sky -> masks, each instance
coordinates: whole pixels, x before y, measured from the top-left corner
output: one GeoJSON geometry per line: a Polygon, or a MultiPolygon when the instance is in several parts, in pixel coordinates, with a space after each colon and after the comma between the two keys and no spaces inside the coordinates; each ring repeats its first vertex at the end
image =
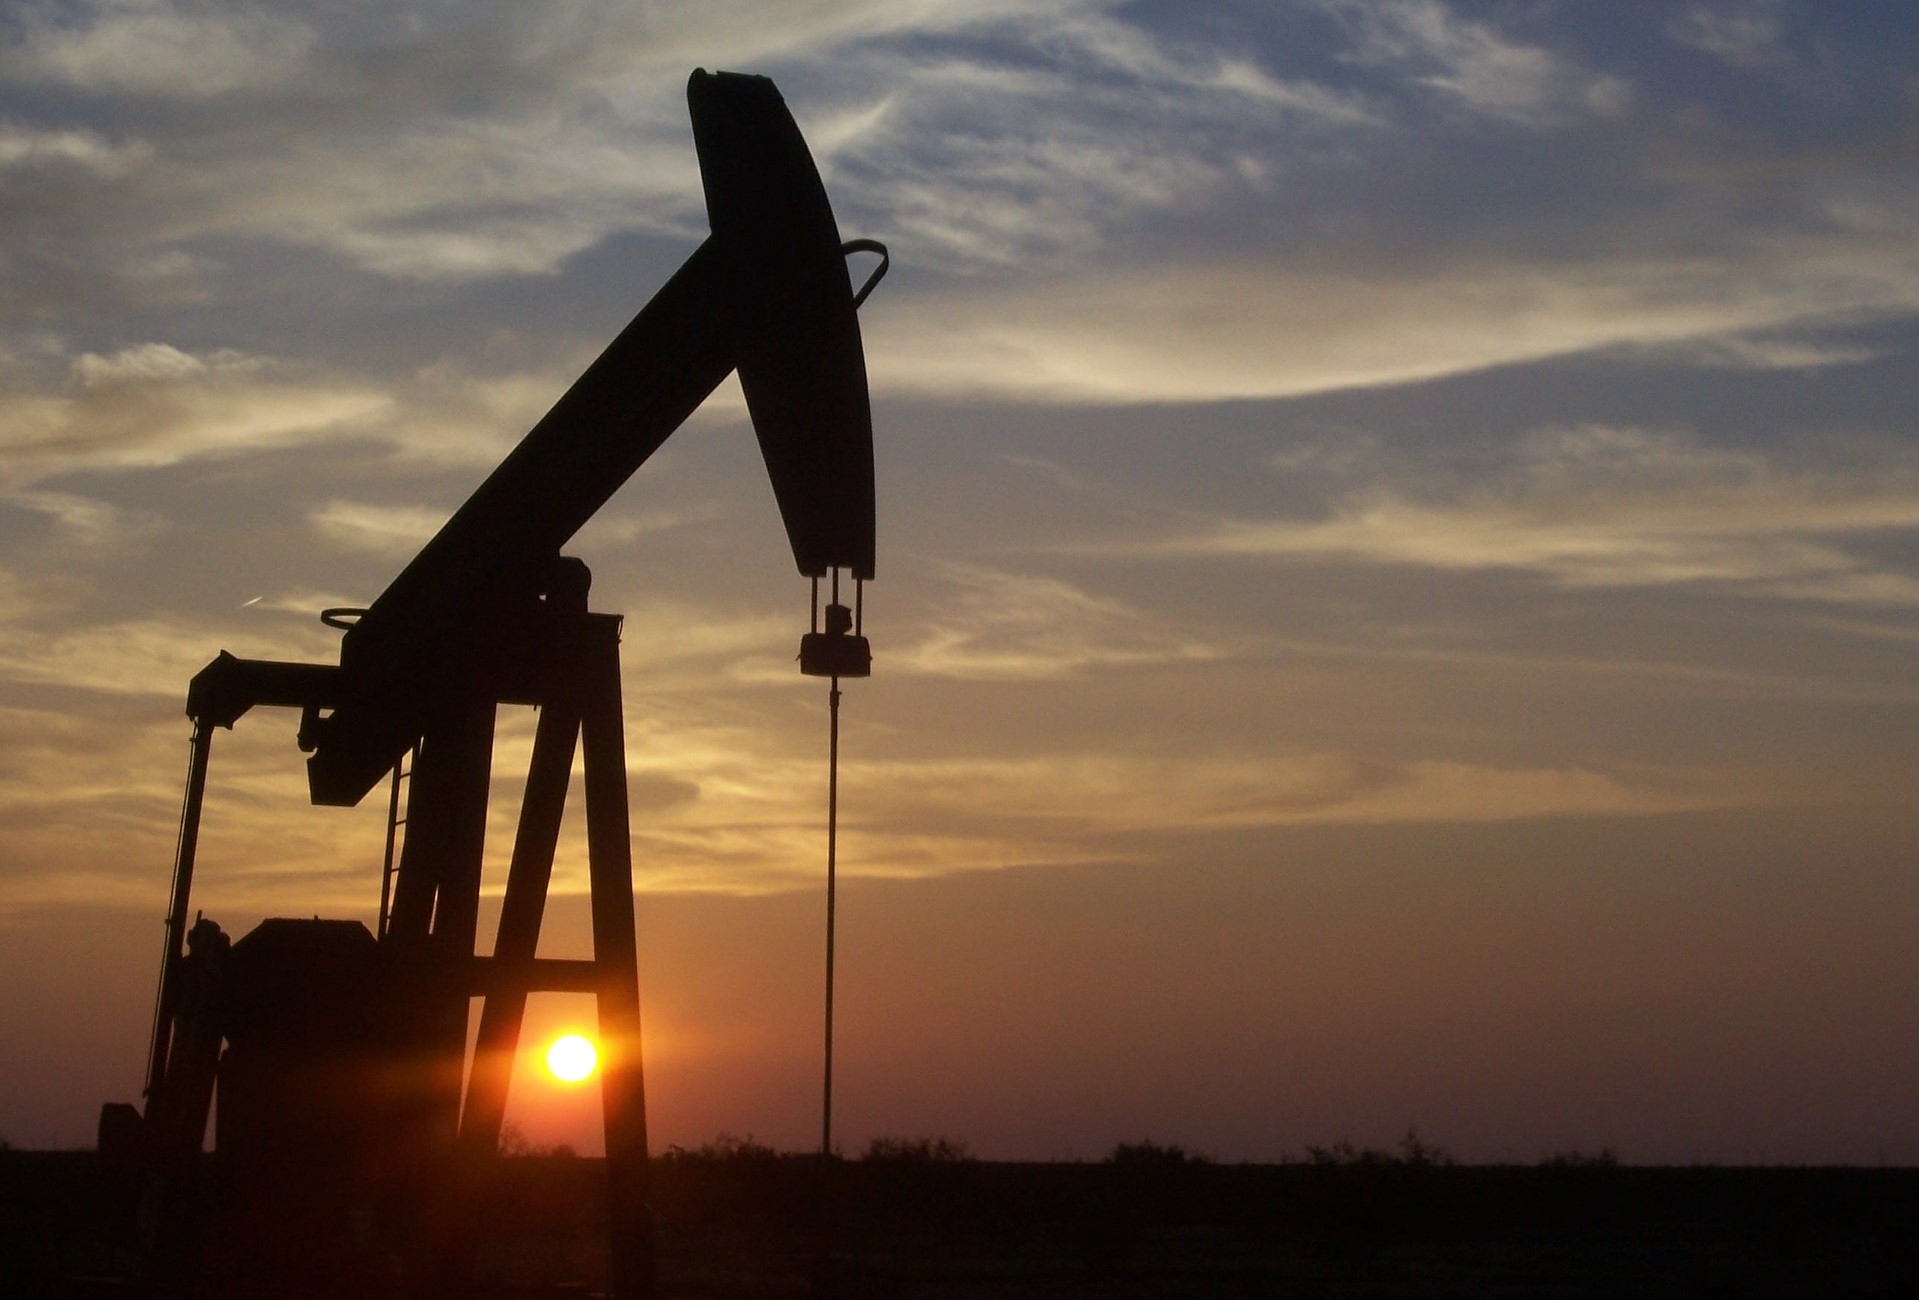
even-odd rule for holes
{"type": "MultiPolygon", "coordinates": [[[[845,688],[834,1133],[850,1152],[876,1135],[946,1135],[991,1158],[1090,1158],[1142,1137],[1242,1161],[1419,1135],[1473,1161],[1612,1147],[1625,1161],[1919,1162],[1919,891],[1911,778],[1919,752],[1919,23],[1898,5],[1800,0],[1235,0],[1203,5],[1047,0],[400,4],[17,0],[0,20],[0,1138],[28,1147],[89,1145],[99,1102],[138,1097],[186,757],[185,683],[214,653],[330,662],[338,648],[318,609],[367,603],[706,235],[683,86],[694,66],[772,76],[812,146],[844,236],[885,240],[893,269],[861,313],[874,407],[880,559],[865,605],[875,676],[845,688]]],[[[817,1140],[825,861],[825,690],[791,663],[808,607],[731,380],[576,538],[600,610],[621,613],[651,1132],[656,1151],[732,1133],[798,1150],[817,1140]]],[[[385,807],[310,808],[291,715],[259,710],[216,740],[195,904],[237,936],[267,915],[374,917],[385,807]]],[[[529,1141],[594,1146],[592,1107],[523,1069],[511,1116],[529,1141]]],[[[502,711],[487,889],[499,890],[532,719],[502,711]]],[[[583,848],[573,810],[542,952],[586,955],[583,848]]],[[[587,1018],[576,998],[535,998],[533,1038],[587,1018]]]]}

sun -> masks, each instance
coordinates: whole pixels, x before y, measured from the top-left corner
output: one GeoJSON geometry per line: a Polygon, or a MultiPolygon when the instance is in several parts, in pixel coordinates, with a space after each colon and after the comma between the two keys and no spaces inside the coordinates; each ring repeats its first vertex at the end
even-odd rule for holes
{"type": "Polygon", "coordinates": [[[563,1082],[578,1083],[589,1077],[596,1068],[598,1055],[595,1045],[586,1036],[576,1033],[568,1033],[554,1040],[547,1049],[545,1056],[546,1065],[552,1075],[563,1082]]]}

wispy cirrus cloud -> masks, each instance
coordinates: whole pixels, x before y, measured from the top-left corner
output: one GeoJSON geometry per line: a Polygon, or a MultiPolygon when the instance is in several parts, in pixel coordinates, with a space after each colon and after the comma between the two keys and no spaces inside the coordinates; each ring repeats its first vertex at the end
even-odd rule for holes
{"type": "MultiPolygon", "coordinates": [[[[213,292],[221,272],[206,250],[233,239],[311,248],[372,276],[456,284],[553,273],[615,232],[650,231],[693,242],[705,229],[698,181],[677,98],[687,61],[766,61],[799,109],[849,228],[886,234],[903,264],[958,277],[886,310],[895,338],[873,367],[878,381],[922,393],[994,392],[1067,401],[1210,400],[1395,382],[1593,347],[1653,345],[1769,329],[1828,311],[1910,310],[1914,272],[1898,238],[1911,198],[1879,193],[1876,235],[1856,195],[1804,213],[1817,229],[1761,238],[1733,227],[1712,247],[1665,248],[1666,215],[1644,213],[1645,239],[1622,234],[1637,220],[1607,207],[1598,254],[1451,248],[1444,234],[1389,230],[1298,247],[1299,235],[1155,258],[1099,256],[1137,232],[1208,212],[1298,204],[1369,158],[1387,172],[1407,170],[1393,151],[1414,110],[1381,87],[1341,84],[1322,69],[1364,65],[1484,117],[1548,128],[1616,111],[1618,86],[1564,54],[1433,0],[1364,6],[1321,0],[1348,44],[1320,49],[1322,71],[1282,70],[1247,48],[1154,31],[1110,6],[1009,3],[825,4],[767,19],[721,5],[697,24],[661,6],[584,6],[535,25],[503,8],[414,15],[408,24],[291,10],[267,26],[231,25],[232,65],[275,69],[264,89],[237,71],[206,83],[223,96],[255,95],[244,115],[159,114],[118,138],[90,127],[17,129],[19,157],[84,156],[108,184],[58,187],[21,217],[23,265],[56,268],[40,295],[71,294],[77,276],[108,297],[213,292]],[[117,246],[117,258],[60,254],[67,243],[117,246]]],[[[108,68],[151,25],[187,32],[202,17],[152,2],[29,21],[7,56],[28,84],[68,95],[133,94],[108,68]]],[[[1632,133],[1570,142],[1574,154],[1630,174],[1646,143],[1632,133]]],[[[1574,203],[1543,226],[1558,250],[1595,244],[1574,203]]]]}
{"type": "MultiPolygon", "coordinates": [[[[543,341],[490,363],[444,357],[409,371],[370,374],[364,366],[339,369],[225,348],[196,351],[153,340],[108,352],[71,352],[56,339],[0,359],[0,482],[24,487],[68,472],[140,469],[317,444],[356,442],[364,455],[391,456],[401,476],[430,477],[450,470],[466,482],[476,467],[492,465],[537,421],[593,357],[593,344],[552,347],[543,341]]],[[[316,524],[337,540],[431,536],[417,519],[406,527],[359,517],[339,500],[313,508],[316,524]]],[[[630,537],[662,523],[625,516],[605,521],[601,527],[630,537]]],[[[439,506],[407,505],[398,509],[445,519],[458,498],[439,506]]]]}
{"type": "Polygon", "coordinates": [[[1759,452],[1704,447],[1681,433],[1586,425],[1536,431],[1524,439],[1496,476],[1454,486],[1444,498],[1387,488],[1366,489],[1335,503],[1322,518],[1227,521],[1150,546],[1161,554],[1259,557],[1383,564],[1452,571],[1499,570],[1533,573],[1566,586],[1587,588],[1711,584],[1760,596],[1847,604],[1909,606],[1919,604],[1919,576],[1868,554],[1853,542],[1919,530],[1919,466],[1900,461],[1852,474],[1776,465],[1759,452]]]}
{"type": "Polygon", "coordinates": [[[27,382],[0,395],[0,474],[18,484],[77,466],[161,466],[196,456],[291,444],[333,434],[385,411],[390,399],[382,392],[348,381],[323,381],[267,359],[227,349],[198,355],[161,342],[149,342],[106,355],[84,352],[71,360],[64,382],[49,383],[28,373],[27,382]]]}
{"type": "Polygon", "coordinates": [[[413,554],[440,529],[448,517],[446,512],[427,507],[382,505],[336,499],[325,503],[309,513],[308,522],[322,535],[335,543],[352,548],[405,557],[413,554]]]}
{"type": "Polygon", "coordinates": [[[449,282],[546,273],[613,232],[647,230],[697,238],[706,223],[678,90],[691,65],[775,71],[800,109],[826,171],[858,179],[852,215],[885,214],[889,236],[915,260],[1002,265],[1051,250],[1083,250],[1134,214],[1188,205],[1209,191],[1274,169],[1295,126],[1361,126],[1376,120],[1364,100],[1322,82],[1281,76],[1240,51],[1166,40],[1098,5],[960,0],[913,4],[703,5],[696,21],[669,5],[582,5],[534,20],[515,6],[486,4],[386,18],[291,6],[266,16],[247,6],[182,8],[152,0],[62,14],[30,7],[0,57],[11,78],[56,105],[124,97],[164,103],[117,145],[75,129],[22,136],[16,153],[121,153],[112,189],[49,190],[26,223],[51,255],[80,232],[158,248],[213,238],[256,238],[320,249],[379,276],[449,282]],[[925,39],[959,36],[966,54],[927,54],[925,39]]]}
{"type": "Polygon", "coordinates": [[[122,175],[149,160],[152,149],[141,141],[116,142],[98,132],[82,128],[36,128],[13,123],[0,123],[0,171],[12,172],[15,183],[27,172],[72,169],[97,177],[110,178],[122,175]]]}
{"type": "Polygon", "coordinates": [[[948,564],[943,573],[954,595],[940,604],[941,613],[904,646],[887,654],[889,671],[972,680],[1027,681],[1057,679],[1088,671],[1215,659],[1222,650],[1115,599],[1093,594],[1060,579],[948,564]]]}
{"type": "Polygon", "coordinates": [[[1507,35],[1490,23],[1465,18],[1440,0],[1320,0],[1351,26],[1357,39],[1352,59],[1407,71],[1415,83],[1470,112],[1534,127],[1554,127],[1573,117],[1617,114],[1630,106],[1631,88],[1618,77],[1590,72],[1565,56],[1507,35]]]}
{"type": "Polygon", "coordinates": [[[59,84],[90,92],[193,99],[272,89],[301,71],[315,45],[315,32],[295,15],[222,5],[195,10],[158,0],[121,0],[117,3],[81,7],[79,11],[51,5],[23,4],[15,14],[13,38],[0,61],[14,79],[59,84]]]}
{"type": "Polygon", "coordinates": [[[88,545],[115,544],[157,532],[166,526],[164,520],[152,512],[120,506],[75,493],[42,491],[0,492],[0,504],[34,512],[52,520],[66,535],[88,545]]]}
{"type": "Polygon", "coordinates": [[[329,661],[337,658],[337,634],[304,617],[296,623],[280,619],[270,628],[233,619],[219,625],[159,615],[126,621],[85,625],[48,618],[11,620],[0,626],[0,685],[86,692],[105,697],[146,697],[183,698],[187,681],[223,647],[243,657],[329,661]]]}
{"type": "Polygon", "coordinates": [[[1565,261],[1437,258],[1425,267],[1301,266],[1281,260],[1206,261],[1106,271],[888,305],[889,346],[871,362],[876,384],[934,394],[993,393],[1057,402],[1203,401],[1282,396],[1392,384],[1606,348],[1709,350],[1749,366],[1797,367],[1837,359],[1813,342],[1796,345],[1791,331],[1901,316],[1919,308],[1919,260],[1908,241],[1862,228],[1835,238],[1759,240],[1709,256],[1626,255],[1565,261]]]}
{"type": "MultiPolygon", "coordinates": [[[[1337,823],[1476,822],[1574,815],[1640,815],[1729,805],[1751,797],[1733,778],[1712,774],[1623,774],[1573,768],[1526,769],[1448,762],[1392,762],[1339,753],[1304,753],[1205,757],[1052,753],[1028,759],[891,765],[875,768],[870,778],[889,792],[881,801],[887,814],[918,825],[939,825],[975,814],[983,826],[1017,821],[1064,839],[1192,830],[1337,823]]],[[[868,779],[862,767],[851,779],[868,779]]]]}
{"type": "Polygon", "coordinates": [[[1671,17],[1664,28],[1667,35],[1681,45],[1700,50],[1738,68],[1757,69],[1785,61],[1783,7],[1779,0],[1724,0],[1714,4],[1687,4],[1671,17]]]}
{"type": "Polygon", "coordinates": [[[884,226],[904,254],[951,270],[981,270],[1080,256],[1100,247],[1132,222],[1203,208],[1214,196],[1268,192],[1301,148],[1379,130],[1383,122],[1365,96],[1307,77],[1281,75],[1240,51],[1194,42],[1170,42],[1094,5],[1022,12],[980,26],[968,57],[932,56],[874,45],[851,52],[855,83],[885,87],[884,109],[866,118],[866,129],[823,158],[858,217],[884,226]]]}

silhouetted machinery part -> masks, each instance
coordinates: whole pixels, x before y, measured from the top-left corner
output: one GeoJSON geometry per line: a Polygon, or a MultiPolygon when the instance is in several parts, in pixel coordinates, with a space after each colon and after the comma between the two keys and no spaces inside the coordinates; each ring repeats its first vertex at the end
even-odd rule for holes
{"type": "Polygon", "coordinates": [[[112,1105],[102,1111],[102,1156],[145,1180],[137,1214],[158,1292],[401,1294],[460,1291],[463,1247],[457,1188],[495,1156],[526,999],[533,991],[591,992],[598,1002],[612,1293],[628,1300],[654,1291],[617,615],[588,612],[589,574],[560,548],[736,367],[799,572],[814,579],[813,623],[802,641],[801,670],[835,678],[870,672],[858,601],[875,562],[871,417],[856,309],[887,267],[883,245],[841,241],[813,161],[779,94],[766,78],[695,71],[687,91],[713,233],[369,608],[326,613],[344,632],[338,665],[242,660],[223,652],[190,683],[187,709],[194,729],[143,1113],[112,1105]],[[212,735],[259,705],[298,708],[313,802],[351,806],[412,756],[404,842],[377,935],[354,921],[270,919],[234,944],[210,921],[187,922],[212,735]],[[481,867],[497,705],[537,705],[537,729],[493,950],[476,956],[481,867]],[[535,953],[575,753],[583,770],[593,944],[590,960],[546,960],[535,953]],[[200,1154],[216,1089],[219,1187],[208,1183],[200,1154]],[[853,251],[882,258],[856,295],[844,267],[853,251]],[[466,1065],[469,1006],[481,999],[476,1051],[466,1065]],[[842,571],[857,589],[852,610],[838,603],[842,571]],[[193,1211],[210,1200],[225,1207],[210,1220],[193,1211]],[[834,596],[820,625],[820,580],[834,596]]]}

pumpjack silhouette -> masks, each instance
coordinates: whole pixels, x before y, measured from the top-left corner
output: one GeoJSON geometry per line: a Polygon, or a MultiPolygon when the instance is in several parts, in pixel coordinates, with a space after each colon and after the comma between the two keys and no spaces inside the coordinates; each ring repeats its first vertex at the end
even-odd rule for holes
{"type": "Polygon", "coordinates": [[[590,611],[588,569],[561,549],[730,372],[737,370],[799,573],[812,579],[812,628],[801,638],[801,671],[837,680],[871,671],[859,597],[874,571],[875,514],[870,406],[856,309],[887,269],[886,248],[870,239],[842,243],[814,162],[778,91],[765,77],[694,71],[687,92],[712,234],[369,607],[322,614],[343,632],[337,665],[216,657],[190,683],[191,754],[143,1105],[102,1108],[101,1154],[137,1187],[146,1284],[157,1294],[459,1294],[471,1280],[461,1238],[460,1188],[496,1153],[527,995],[543,991],[592,992],[598,1007],[611,1288],[617,1300],[647,1300],[655,1293],[617,615],[590,611]],[[297,709],[312,802],[349,807],[390,781],[389,835],[376,931],[353,920],[269,919],[235,942],[208,919],[187,923],[212,736],[258,706],[297,709]],[[498,704],[537,705],[537,730],[492,955],[476,956],[481,864],[498,704]],[[594,956],[562,961],[535,956],[559,828],[577,750],[583,772],[594,956]],[[881,258],[856,294],[845,269],[853,251],[881,258]],[[215,1179],[201,1152],[216,1095],[215,1179]],[[478,1042],[468,1062],[468,1018],[479,998],[478,1042]],[[838,601],[842,572],[855,586],[851,610],[838,601]],[[820,581],[831,582],[823,624],[820,581]]]}

